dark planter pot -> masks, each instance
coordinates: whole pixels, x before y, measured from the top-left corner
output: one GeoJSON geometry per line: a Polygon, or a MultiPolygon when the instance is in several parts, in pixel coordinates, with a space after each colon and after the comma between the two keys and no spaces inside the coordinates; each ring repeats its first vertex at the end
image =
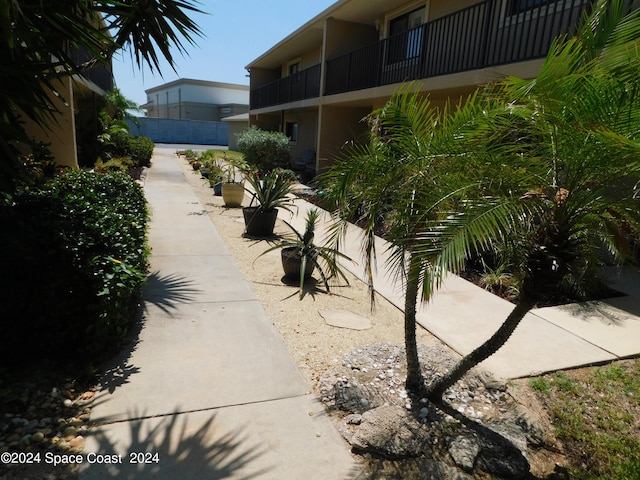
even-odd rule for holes
{"type": "Polygon", "coordinates": [[[250,236],[261,237],[268,237],[273,235],[274,228],[278,212],[278,208],[272,211],[262,212],[259,211],[259,207],[244,207],[243,212],[246,229],[246,234],[250,236]]]}
{"type": "MultiPolygon", "coordinates": [[[[296,252],[295,246],[281,249],[281,256],[284,273],[286,278],[295,280],[296,279],[300,279],[301,257],[296,252]]],[[[305,278],[311,277],[313,273],[315,265],[311,261],[307,261],[306,267],[304,272],[305,278]]]]}
{"type": "Polygon", "coordinates": [[[210,170],[206,168],[200,168],[200,173],[203,178],[207,178],[208,179],[210,175],[210,170]]]}
{"type": "Polygon", "coordinates": [[[218,182],[213,185],[214,193],[215,196],[222,196],[222,182],[218,182]]]}

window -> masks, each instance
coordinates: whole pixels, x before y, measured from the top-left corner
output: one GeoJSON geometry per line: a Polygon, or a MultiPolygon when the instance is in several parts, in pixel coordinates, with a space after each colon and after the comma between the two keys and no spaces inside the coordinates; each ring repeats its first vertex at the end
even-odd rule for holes
{"type": "Polygon", "coordinates": [[[294,75],[300,72],[300,62],[298,61],[294,63],[290,63],[288,67],[288,74],[290,75],[294,75]]]}
{"type": "Polygon", "coordinates": [[[286,122],[285,129],[285,135],[288,137],[291,142],[297,142],[298,136],[298,123],[296,122],[286,122]]]}
{"type": "Polygon", "coordinates": [[[393,19],[389,24],[390,46],[390,64],[420,56],[422,52],[422,44],[424,32],[421,26],[425,20],[426,7],[421,7],[393,19]]]}
{"type": "Polygon", "coordinates": [[[533,9],[539,7],[553,3],[558,0],[511,0],[508,2],[507,13],[510,16],[519,14],[533,9]]]}

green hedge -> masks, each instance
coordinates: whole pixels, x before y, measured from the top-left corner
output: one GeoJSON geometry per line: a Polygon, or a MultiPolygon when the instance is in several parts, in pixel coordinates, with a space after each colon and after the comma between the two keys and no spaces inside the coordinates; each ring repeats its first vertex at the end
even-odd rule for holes
{"type": "Polygon", "coordinates": [[[112,145],[109,150],[112,156],[117,157],[131,157],[133,161],[133,166],[149,166],[155,144],[151,139],[145,136],[137,136],[124,133],[117,133],[112,136],[112,145]]]}
{"type": "Polygon", "coordinates": [[[238,150],[244,154],[245,161],[251,166],[264,173],[268,172],[276,168],[289,168],[290,160],[290,147],[289,140],[282,132],[271,132],[265,131],[253,126],[238,135],[238,150]]]}
{"type": "Polygon", "coordinates": [[[0,277],[0,317],[3,333],[0,337],[0,351],[5,361],[54,358],[79,362],[98,362],[114,352],[126,337],[129,328],[138,317],[147,264],[148,251],[146,242],[147,216],[146,204],[141,187],[123,173],[98,174],[86,172],[74,172],[58,178],[38,190],[17,195],[12,204],[0,207],[2,266],[3,273],[0,277]]]}

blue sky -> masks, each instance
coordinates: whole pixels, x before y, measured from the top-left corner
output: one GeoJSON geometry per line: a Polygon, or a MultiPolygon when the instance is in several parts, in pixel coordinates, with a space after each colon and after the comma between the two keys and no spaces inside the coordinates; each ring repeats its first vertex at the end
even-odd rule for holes
{"type": "Polygon", "coordinates": [[[334,3],[337,0],[200,0],[199,8],[209,15],[193,15],[192,19],[200,26],[206,37],[196,39],[197,45],[187,47],[189,57],[183,57],[178,54],[174,54],[177,73],[164,63],[162,69],[163,76],[153,74],[147,69],[141,70],[137,68],[129,52],[121,52],[115,55],[113,61],[113,69],[116,85],[127,98],[141,104],[146,102],[145,90],[181,78],[188,78],[248,85],[247,71],[243,68],[278,42],[334,3]]]}

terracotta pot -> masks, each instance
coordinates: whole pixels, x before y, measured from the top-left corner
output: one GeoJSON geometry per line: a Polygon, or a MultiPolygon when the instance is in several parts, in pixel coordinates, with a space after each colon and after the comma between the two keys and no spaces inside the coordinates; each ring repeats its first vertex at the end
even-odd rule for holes
{"type": "Polygon", "coordinates": [[[243,207],[243,213],[246,229],[246,234],[255,237],[268,237],[273,235],[278,209],[265,212],[259,211],[259,207],[243,207]]]}
{"type": "MultiPolygon", "coordinates": [[[[282,264],[285,276],[290,279],[300,279],[301,257],[296,252],[295,246],[281,249],[281,256],[282,264]]],[[[305,272],[305,278],[311,277],[313,273],[315,265],[311,261],[307,261],[305,272]]]]}
{"type": "Polygon", "coordinates": [[[242,184],[238,183],[222,183],[222,196],[226,207],[241,207],[242,202],[244,198],[244,188],[242,184]]]}

